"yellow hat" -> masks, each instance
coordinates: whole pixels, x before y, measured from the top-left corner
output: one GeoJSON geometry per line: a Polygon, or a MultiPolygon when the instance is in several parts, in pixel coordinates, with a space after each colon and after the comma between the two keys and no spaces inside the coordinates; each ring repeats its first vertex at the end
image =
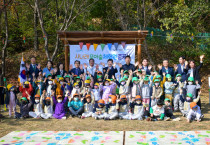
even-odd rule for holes
{"type": "Polygon", "coordinates": [[[85,80],[85,84],[88,83],[86,84],[90,84],[90,80],[85,80]]]}
{"type": "Polygon", "coordinates": [[[76,85],[79,85],[78,81],[77,83],[76,81],[73,85],[74,88],[76,85]]]}
{"type": "Polygon", "coordinates": [[[29,84],[29,81],[25,81],[24,85],[25,84],[29,84]]]}
{"type": "Polygon", "coordinates": [[[41,83],[41,80],[37,80],[36,83],[41,83]]]}
{"type": "Polygon", "coordinates": [[[60,76],[59,81],[64,81],[64,79],[65,78],[61,77],[60,76]]]}
{"type": "Polygon", "coordinates": [[[9,90],[14,87],[12,84],[8,84],[7,87],[8,91],[9,90]]]}
{"type": "Polygon", "coordinates": [[[99,86],[99,83],[96,83],[93,85],[98,86],[99,86]]]}

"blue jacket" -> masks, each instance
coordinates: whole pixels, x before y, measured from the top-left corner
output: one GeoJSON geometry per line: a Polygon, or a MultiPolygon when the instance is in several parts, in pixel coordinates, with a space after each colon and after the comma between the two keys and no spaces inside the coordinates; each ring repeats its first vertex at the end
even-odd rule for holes
{"type": "Polygon", "coordinates": [[[159,73],[162,77],[163,79],[163,72],[167,73],[166,74],[170,74],[172,76],[172,80],[174,80],[174,71],[172,67],[168,67],[168,72],[166,72],[165,66],[164,68],[163,66],[161,70],[159,70],[159,73]]]}
{"type": "MultiPolygon", "coordinates": [[[[184,68],[183,67],[183,71],[182,72],[181,65],[181,64],[176,65],[178,66],[178,68],[175,72],[175,75],[180,74],[181,74],[182,78],[181,82],[183,82],[187,80],[187,74],[188,70],[184,68]]],[[[184,66],[185,68],[185,65],[184,66]]]]}
{"type": "Polygon", "coordinates": [[[83,108],[84,103],[83,105],[83,101],[82,103],[80,100],[76,102],[77,101],[74,101],[68,102],[68,107],[72,107],[75,111],[79,110],[82,106],[83,108]]]}
{"type": "MultiPolygon", "coordinates": [[[[147,65],[146,71],[146,75],[151,75],[151,70],[148,69],[148,67],[147,65]]],[[[143,65],[142,68],[143,69],[144,69],[143,65]]]]}
{"type": "Polygon", "coordinates": [[[33,79],[33,78],[32,74],[35,73],[35,77],[37,78],[39,74],[39,72],[43,71],[40,69],[40,71],[37,67],[37,65],[36,63],[34,68],[31,63],[30,66],[30,67],[28,71],[26,67],[26,74],[29,74],[29,78],[33,79]]]}
{"type": "Polygon", "coordinates": [[[71,73],[73,73],[78,76],[79,76],[84,73],[84,70],[82,70],[79,68],[73,68],[69,73],[73,74],[71,73]]]}

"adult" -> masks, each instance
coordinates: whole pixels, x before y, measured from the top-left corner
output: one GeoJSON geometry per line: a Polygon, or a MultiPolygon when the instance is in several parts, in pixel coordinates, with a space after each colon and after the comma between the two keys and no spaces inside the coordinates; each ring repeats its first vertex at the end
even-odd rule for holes
{"type": "Polygon", "coordinates": [[[79,76],[84,73],[84,70],[82,65],[81,65],[79,60],[76,60],[74,63],[75,67],[74,69],[72,65],[70,65],[69,72],[71,74],[73,74],[79,76]]]}
{"type": "Polygon", "coordinates": [[[95,64],[95,60],[91,58],[90,60],[89,58],[89,65],[88,67],[86,63],[83,64],[85,69],[85,71],[84,69],[85,74],[89,74],[93,77],[96,71],[101,71],[102,73],[102,68],[97,64],[95,64]]]}
{"type": "Polygon", "coordinates": [[[51,73],[53,70],[53,65],[52,61],[48,60],[47,63],[47,68],[46,66],[43,70],[43,76],[47,77],[49,74],[54,75],[51,73]]]}
{"type": "Polygon", "coordinates": [[[167,74],[165,75],[170,74],[174,80],[174,71],[172,67],[169,67],[169,63],[168,59],[164,59],[163,61],[163,65],[159,64],[158,63],[159,73],[162,77],[163,79],[163,73],[167,74]]]}
{"type": "Polygon", "coordinates": [[[139,65],[139,69],[141,69],[145,70],[146,74],[146,75],[150,75],[151,74],[152,66],[153,65],[148,65],[148,60],[147,59],[143,59],[142,64],[143,65],[139,65]]]}
{"type": "Polygon", "coordinates": [[[115,76],[115,75],[118,71],[116,67],[116,63],[113,64],[113,59],[108,59],[107,62],[108,66],[106,67],[105,68],[105,63],[101,63],[101,64],[104,68],[103,67],[104,73],[108,73],[108,79],[112,79],[112,76],[116,77],[115,76]]]}
{"type": "Polygon", "coordinates": [[[63,63],[59,63],[57,66],[58,70],[54,69],[55,74],[56,76],[59,75],[63,77],[64,77],[67,72],[66,72],[64,68],[64,64],[63,63]]]}
{"type": "Polygon", "coordinates": [[[186,69],[188,69],[187,65],[188,67],[188,62],[186,61],[184,56],[180,56],[179,59],[179,64],[176,64],[174,65],[175,75],[180,74],[181,74],[182,80],[181,81],[183,82],[187,80],[187,74],[188,70],[186,69]]]}
{"type": "Polygon", "coordinates": [[[119,63],[118,64],[121,70],[122,68],[125,72],[125,70],[129,71],[130,70],[135,71],[136,68],[135,65],[130,63],[131,61],[131,59],[129,55],[128,54],[125,58],[125,60],[126,64],[123,65],[119,63]]]}
{"type": "Polygon", "coordinates": [[[203,61],[204,55],[201,55],[200,58],[200,62],[199,66],[197,66],[195,65],[195,61],[194,60],[190,60],[189,62],[189,66],[187,74],[187,77],[193,77],[195,81],[198,81],[200,85],[202,84],[201,81],[200,74],[199,73],[200,69],[203,65],[203,61]]]}
{"type": "Polygon", "coordinates": [[[36,59],[33,55],[31,58],[31,64],[30,65],[26,63],[26,74],[28,74],[30,79],[33,80],[33,76],[35,76],[35,78],[37,78],[39,74],[39,72],[43,71],[41,69],[41,65],[40,64],[36,64],[36,59]]]}

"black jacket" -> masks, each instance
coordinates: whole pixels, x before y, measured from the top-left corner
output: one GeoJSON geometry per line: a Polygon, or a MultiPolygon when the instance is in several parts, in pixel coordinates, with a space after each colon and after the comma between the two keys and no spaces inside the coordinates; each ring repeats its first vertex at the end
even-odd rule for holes
{"type": "MultiPolygon", "coordinates": [[[[200,63],[199,66],[195,67],[193,70],[193,74],[194,80],[199,82],[200,86],[202,84],[201,81],[200,74],[199,73],[200,69],[203,65],[203,63],[200,63]]],[[[190,75],[189,71],[190,69],[188,66],[188,72],[187,77],[191,76],[190,75]]]]}

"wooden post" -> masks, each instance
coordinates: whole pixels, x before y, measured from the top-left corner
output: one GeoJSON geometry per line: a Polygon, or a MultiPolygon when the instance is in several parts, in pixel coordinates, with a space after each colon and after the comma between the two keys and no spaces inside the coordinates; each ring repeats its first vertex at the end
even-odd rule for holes
{"type": "Polygon", "coordinates": [[[137,59],[140,64],[141,64],[141,40],[139,38],[138,42],[137,46],[138,44],[137,54],[137,58],[139,59],[137,59]]]}
{"type": "Polygon", "coordinates": [[[69,47],[71,46],[69,46],[67,41],[65,40],[64,40],[65,54],[65,69],[68,73],[69,69],[69,56],[68,58],[69,51],[69,47]]]}

